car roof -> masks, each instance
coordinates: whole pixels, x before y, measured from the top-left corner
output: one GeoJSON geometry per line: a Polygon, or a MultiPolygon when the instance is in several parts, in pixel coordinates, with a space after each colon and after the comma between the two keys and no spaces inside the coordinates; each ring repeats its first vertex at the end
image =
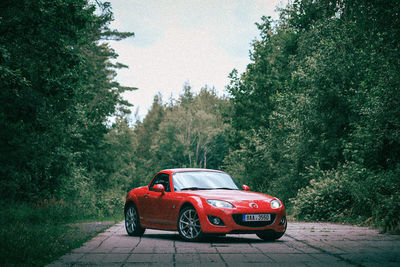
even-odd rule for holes
{"type": "Polygon", "coordinates": [[[199,168],[176,168],[172,169],[168,169],[160,171],[161,172],[170,173],[187,172],[199,172],[203,171],[208,172],[215,172],[224,173],[223,171],[211,169],[199,168]]]}

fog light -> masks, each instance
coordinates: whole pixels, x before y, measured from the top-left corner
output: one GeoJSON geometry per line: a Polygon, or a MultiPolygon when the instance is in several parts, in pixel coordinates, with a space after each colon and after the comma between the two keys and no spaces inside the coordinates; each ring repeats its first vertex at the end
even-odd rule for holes
{"type": "Polygon", "coordinates": [[[208,215],[208,218],[211,224],[219,226],[223,226],[224,225],[223,221],[219,218],[215,216],[208,215]]]}
{"type": "Polygon", "coordinates": [[[280,225],[284,225],[286,221],[286,217],[284,216],[283,216],[280,221],[279,224],[280,225]]]}

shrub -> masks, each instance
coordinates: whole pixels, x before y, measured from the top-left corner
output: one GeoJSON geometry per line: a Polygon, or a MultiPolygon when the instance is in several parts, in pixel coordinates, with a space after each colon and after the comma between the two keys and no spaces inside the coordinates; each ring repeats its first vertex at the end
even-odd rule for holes
{"type": "Polygon", "coordinates": [[[292,199],[294,214],[296,218],[305,220],[355,222],[360,223],[372,222],[376,226],[387,232],[387,231],[400,232],[400,166],[393,170],[382,170],[373,172],[355,163],[350,162],[343,165],[334,170],[324,171],[318,167],[310,167],[304,177],[310,180],[310,185],[299,190],[296,198],[292,199]]]}
{"type": "Polygon", "coordinates": [[[317,167],[308,168],[309,172],[306,176],[311,177],[310,185],[300,189],[296,198],[291,199],[291,201],[294,205],[294,216],[299,219],[310,220],[324,221],[328,220],[335,221],[345,216],[350,212],[352,201],[352,196],[350,190],[350,183],[346,176],[341,175],[340,171],[332,170],[328,171],[324,171],[317,167]]]}
{"type": "Polygon", "coordinates": [[[373,220],[376,226],[380,227],[384,232],[390,231],[400,233],[400,165],[394,170],[390,170],[378,173],[378,175],[371,177],[366,181],[369,186],[373,187],[374,197],[373,196],[374,201],[371,205],[373,220]]]}
{"type": "Polygon", "coordinates": [[[125,194],[123,194],[123,192],[112,190],[110,190],[99,194],[99,196],[96,200],[95,205],[99,213],[98,215],[101,217],[118,217],[118,215],[123,214],[124,206],[124,200],[125,194]]]}

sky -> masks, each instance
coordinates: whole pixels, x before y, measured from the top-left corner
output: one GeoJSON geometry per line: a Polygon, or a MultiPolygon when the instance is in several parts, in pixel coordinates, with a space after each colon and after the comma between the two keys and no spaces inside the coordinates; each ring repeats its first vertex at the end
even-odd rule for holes
{"type": "Polygon", "coordinates": [[[187,81],[192,87],[193,92],[198,92],[203,86],[214,87],[219,95],[226,94],[225,86],[229,84],[228,74],[234,69],[242,73],[250,62],[249,55],[251,43],[259,34],[255,23],[260,22],[263,15],[277,19],[276,6],[282,7],[286,1],[278,0],[153,0],[106,0],[111,3],[114,16],[114,20],[111,24],[111,28],[121,31],[135,32],[135,36],[121,41],[110,41],[110,46],[119,54],[118,61],[130,67],[118,70],[117,81],[124,86],[138,87],[136,91],[124,93],[124,98],[134,105],[132,109],[134,114],[138,108],[139,119],[143,119],[151,105],[156,94],[161,93],[165,103],[171,97],[177,99],[182,92],[183,86],[187,81]]]}

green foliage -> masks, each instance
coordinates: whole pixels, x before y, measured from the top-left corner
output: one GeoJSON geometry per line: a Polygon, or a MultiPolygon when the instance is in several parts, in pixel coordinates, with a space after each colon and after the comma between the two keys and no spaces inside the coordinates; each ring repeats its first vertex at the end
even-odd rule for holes
{"type": "Polygon", "coordinates": [[[400,233],[400,211],[399,213],[400,207],[400,195],[397,189],[394,192],[388,195],[383,195],[378,204],[379,205],[374,211],[374,220],[376,224],[382,228],[384,232],[388,231],[396,233],[400,233]]]}
{"type": "Polygon", "coordinates": [[[219,167],[217,166],[210,166],[209,159],[216,155],[211,153],[213,147],[220,144],[215,143],[218,136],[220,137],[225,127],[218,110],[218,106],[222,100],[218,99],[216,95],[211,91],[204,89],[196,96],[187,97],[188,93],[186,88],[179,105],[168,107],[163,121],[161,122],[156,141],[158,147],[153,147],[154,154],[157,155],[162,169],[169,166],[206,167],[219,167]]]}
{"type": "MultiPolygon", "coordinates": [[[[0,215],[2,219],[0,222],[0,265],[5,266],[43,266],[65,254],[71,250],[80,246],[86,241],[98,233],[98,230],[90,233],[80,231],[78,227],[73,224],[66,224],[79,219],[83,219],[82,212],[78,214],[79,210],[66,202],[54,200],[46,200],[35,206],[24,203],[11,203],[1,202],[0,215]]],[[[106,219],[113,220],[115,219],[110,217],[106,219]]]]}
{"type": "MultiPolygon", "coordinates": [[[[366,196],[364,191],[364,196],[368,197],[368,201],[364,201],[364,203],[359,203],[360,205],[364,205],[364,209],[366,209],[365,204],[370,205],[371,219],[372,217],[374,223],[380,227],[385,231],[390,231],[400,233],[400,194],[399,190],[400,186],[400,165],[396,169],[383,172],[379,172],[375,175],[371,175],[365,180],[364,187],[369,189],[368,192],[372,195],[366,196]]],[[[362,192],[358,192],[358,195],[362,195],[362,192]]]]}
{"type": "MultiPolygon", "coordinates": [[[[89,3],[85,0],[67,0],[13,1],[5,0],[0,6],[0,85],[2,89],[0,93],[0,163],[2,167],[0,171],[0,190],[2,199],[25,200],[36,202],[56,196],[63,199],[80,194],[80,186],[96,186],[99,190],[115,182],[116,177],[112,177],[118,167],[104,169],[113,155],[103,155],[109,137],[106,122],[109,116],[116,114],[124,114],[129,103],[122,99],[121,93],[132,88],[121,86],[113,80],[116,74],[115,70],[126,66],[110,61],[115,59],[117,55],[104,40],[119,40],[133,35],[133,33],[122,33],[108,28],[113,16],[109,4],[96,1],[96,5],[89,3]],[[111,177],[115,181],[107,181],[111,177]]],[[[115,139],[111,145],[117,145],[115,139]]]]}
{"type": "Polygon", "coordinates": [[[134,129],[132,138],[133,142],[133,147],[132,151],[134,156],[132,163],[137,166],[131,186],[135,187],[147,184],[153,175],[160,170],[159,168],[158,162],[154,160],[154,155],[151,148],[156,144],[155,141],[160,124],[164,118],[165,110],[161,95],[156,95],[154,98],[153,103],[151,108],[142,122],[138,121],[134,129]]]}
{"type": "Polygon", "coordinates": [[[231,74],[231,84],[227,87],[231,97],[232,110],[225,113],[226,121],[231,121],[230,152],[224,160],[225,168],[244,183],[248,183],[254,188],[276,195],[286,202],[291,199],[298,218],[325,220],[346,220],[371,221],[387,230],[398,228],[399,218],[397,201],[400,187],[397,172],[400,159],[400,117],[399,70],[400,34],[399,5],[392,1],[370,1],[362,2],[351,0],[340,1],[332,0],[324,1],[296,0],[281,11],[281,18],[275,24],[265,17],[258,25],[261,37],[254,42],[250,57],[252,61],[247,67],[246,72],[239,76],[235,70],[231,74]],[[394,188],[389,191],[383,188],[394,188]]]}
{"type": "Polygon", "coordinates": [[[168,105],[163,104],[160,95],[155,96],[153,104],[148,114],[141,123],[139,121],[134,130],[134,157],[133,161],[136,167],[136,175],[135,185],[146,184],[156,172],[162,169],[188,167],[218,168],[222,165],[222,161],[227,151],[226,136],[225,132],[227,126],[222,119],[222,109],[226,107],[228,100],[218,98],[213,90],[206,87],[201,90],[198,94],[193,94],[189,84],[185,83],[182,94],[176,103],[172,102],[168,105]]]}
{"type": "Polygon", "coordinates": [[[122,92],[135,89],[122,86],[115,81],[116,69],[127,67],[114,61],[118,55],[107,45],[106,40],[119,40],[133,35],[133,33],[122,33],[108,28],[112,19],[111,4],[84,0],[29,0],[15,1],[5,0],[0,3],[0,195],[1,202],[0,221],[0,265],[11,265],[42,266],[83,243],[89,236],[81,236],[75,227],[66,224],[79,220],[97,220],[106,218],[121,219],[125,195],[135,167],[132,163],[132,131],[124,117],[130,104],[122,98],[122,92]],[[113,115],[117,118],[115,124],[108,128],[108,118],[113,115]]]}
{"type": "Polygon", "coordinates": [[[399,169],[375,173],[353,162],[340,166],[334,170],[324,171],[318,166],[314,167],[308,169],[305,175],[310,181],[310,185],[299,190],[296,197],[291,200],[294,205],[294,216],[300,219],[309,220],[356,222],[362,223],[367,222],[371,222],[380,227],[385,231],[399,231],[400,216],[399,211],[399,193],[398,189],[400,185],[399,173],[399,169]]]}
{"type": "Polygon", "coordinates": [[[339,219],[344,220],[349,214],[353,203],[349,178],[343,170],[338,171],[334,170],[326,171],[321,170],[319,166],[315,167],[311,167],[308,169],[307,178],[310,179],[310,185],[300,189],[296,197],[292,201],[294,205],[294,215],[300,219],[309,220],[336,221],[339,219]]]}

